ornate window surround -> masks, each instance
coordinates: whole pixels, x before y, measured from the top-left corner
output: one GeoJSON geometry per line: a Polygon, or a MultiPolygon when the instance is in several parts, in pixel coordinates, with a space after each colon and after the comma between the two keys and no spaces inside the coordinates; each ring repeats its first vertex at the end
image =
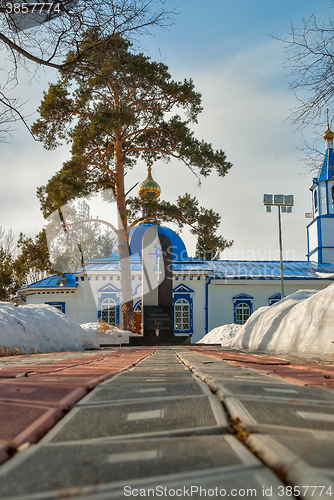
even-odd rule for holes
{"type": "Polygon", "coordinates": [[[233,296],[234,312],[234,323],[237,323],[237,306],[242,303],[246,304],[249,307],[250,315],[253,313],[253,302],[254,298],[253,297],[246,294],[240,294],[234,297],[233,296]]]}
{"type": "Polygon", "coordinates": [[[182,283],[173,289],[173,305],[175,306],[176,301],[180,299],[185,299],[189,304],[189,329],[179,330],[175,329],[175,333],[188,333],[191,337],[193,333],[193,297],[194,291],[184,284],[182,283]]]}

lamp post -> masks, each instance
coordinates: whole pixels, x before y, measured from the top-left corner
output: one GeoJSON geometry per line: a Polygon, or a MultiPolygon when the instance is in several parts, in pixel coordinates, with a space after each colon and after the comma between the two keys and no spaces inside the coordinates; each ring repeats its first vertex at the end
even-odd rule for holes
{"type": "Polygon", "coordinates": [[[281,290],[281,299],[285,298],[284,297],[284,285],[283,262],[282,241],[281,218],[281,213],[292,213],[292,208],[294,204],[294,199],[293,195],[278,195],[264,194],[263,202],[266,207],[266,211],[270,214],[272,206],[277,206],[278,210],[279,239],[280,257],[280,268],[281,290]]]}

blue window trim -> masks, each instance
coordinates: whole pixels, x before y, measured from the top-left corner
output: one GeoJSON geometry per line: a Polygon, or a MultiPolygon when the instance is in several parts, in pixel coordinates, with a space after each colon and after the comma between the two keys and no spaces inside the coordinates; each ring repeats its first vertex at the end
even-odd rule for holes
{"type": "Polygon", "coordinates": [[[193,292],[190,288],[185,285],[181,284],[183,285],[178,285],[173,291],[173,306],[175,306],[175,302],[180,299],[185,299],[189,304],[189,329],[175,329],[175,333],[187,333],[191,336],[193,333],[193,297],[192,299],[193,292]]]}
{"type": "Polygon", "coordinates": [[[190,294],[179,294],[179,293],[173,297],[173,305],[175,308],[175,304],[177,300],[181,299],[185,299],[189,304],[189,324],[190,328],[188,329],[176,329],[175,327],[175,332],[178,333],[187,333],[191,336],[193,332],[193,300],[190,296],[190,294]]]}
{"type": "Polygon", "coordinates": [[[234,322],[235,324],[237,320],[236,315],[237,317],[236,310],[238,305],[242,303],[244,303],[249,306],[250,310],[250,316],[253,312],[253,302],[254,298],[246,294],[241,294],[236,296],[232,298],[234,305],[234,322]]]}
{"type": "Polygon", "coordinates": [[[119,316],[120,318],[119,309],[120,309],[119,302],[119,294],[113,293],[102,293],[98,300],[98,319],[101,319],[102,313],[102,302],[107,299],[109,299],[109,298],[114,300],[116,304],[116,325],[119,325],[119,316]]]}
{"type": "Polygon", "coordinates": [[[135,310],[139,303],[140,304],[142,301],[142,299],[138,299],[140,300],[136,300],[138,301],[134,304],[133,308],[134,312],[135,310]]]}
{"type": "Polygon", "coordinates": [[[279,293],[277,293],[275,294],[270,297],[269,296],[268,302],[269,300],[269,305],[274,305],[272,304],[276,303],[281,300],[281,294],[279,293]]]}
{"type": "Polygon", "coordinates": [[[65,314],[65,302],[46,302],[44,303],[52,306],[59,306],[60,304],[61,308],[61,312],[65,314]]]}

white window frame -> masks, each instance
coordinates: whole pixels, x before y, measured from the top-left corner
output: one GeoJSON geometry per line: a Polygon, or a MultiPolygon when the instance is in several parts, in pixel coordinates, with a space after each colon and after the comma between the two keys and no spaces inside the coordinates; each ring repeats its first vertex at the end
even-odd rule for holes
{"type": "Polygon", "coordinates": [[[110,325],[116,325],[117,311],[117,306],[115,301],[111,298],[107,298],[102,301],[101,306],[101,320],[106,323],[110,325]],[[107,319],[105,316],[104,312],[106,312],[107,310],[107,319]]]}

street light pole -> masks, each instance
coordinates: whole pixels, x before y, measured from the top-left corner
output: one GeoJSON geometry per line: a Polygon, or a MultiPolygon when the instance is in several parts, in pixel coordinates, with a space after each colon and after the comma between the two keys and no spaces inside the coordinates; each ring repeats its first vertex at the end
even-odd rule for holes
{"type": "Polygon", "coordinates": [[[277,206],[278,210],[279,241],[280,259],[280,270],[281,292],[281,299],[285,298],[284,297],[284,282],[283,263],[282,236],[281,213],[292,213],[292,207],[294,204],[294,200],[293,195],[279,195],[265,194],[264,197],[263,202],[266,207],[267,212],[271,212],[271,206],[277,206]]]}
{"type": "Polygon", "coordinates": [[[284,283],[283,264],[283,258],[282,243],[282,239],[281,220],[281,206],[279,205],[277,206],[278,210],[278,215],[279,235],[279,239],[280,259],[280,269],[281,289],[281,299],[285,298],[284,297],[284,283]]]}

